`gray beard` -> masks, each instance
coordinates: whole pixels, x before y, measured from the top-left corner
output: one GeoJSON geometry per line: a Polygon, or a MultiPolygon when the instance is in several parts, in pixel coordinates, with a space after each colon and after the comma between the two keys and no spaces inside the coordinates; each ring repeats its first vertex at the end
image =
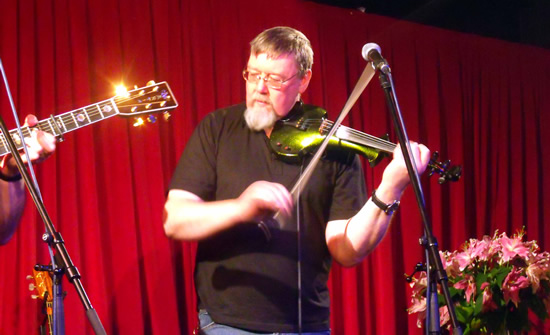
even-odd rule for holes
{"type": "Polygon", "coordinates": [[[256,131],[260,131],[266,129],[272,128],[275,124],[278,119],[277,115],[273,111],[265,110],[259,111],[261,110],[253,110],[247,108],[244,114],[245,120],[249,128],[256,131]]]}

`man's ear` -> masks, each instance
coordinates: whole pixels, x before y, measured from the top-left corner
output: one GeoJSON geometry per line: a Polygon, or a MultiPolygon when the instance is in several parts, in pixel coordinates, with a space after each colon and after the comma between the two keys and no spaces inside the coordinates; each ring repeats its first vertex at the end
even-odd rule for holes
{"type": "Polygon", "coordinates": [[[299,93],[302,94],[305,92],[308,87],[309,83],[311,79],[312,73],[311,69],[309,70],[308,70],[301,80],[300,86],[299,89],[299,93]]]}

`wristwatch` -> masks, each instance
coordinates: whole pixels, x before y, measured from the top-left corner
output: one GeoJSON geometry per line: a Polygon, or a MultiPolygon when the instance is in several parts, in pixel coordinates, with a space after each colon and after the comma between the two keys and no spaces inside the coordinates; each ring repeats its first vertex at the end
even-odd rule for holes
{"type": "Polygon", "coordinates": [[[397,210],[400,204],[400,201],[396,200],[389,204],[387,204],[380,200],[376,195],[376,188],[372,193],[372,194],[371,198],[373,203],[386,213],[387,215],[391,215],[396,210],[397,210]]]}

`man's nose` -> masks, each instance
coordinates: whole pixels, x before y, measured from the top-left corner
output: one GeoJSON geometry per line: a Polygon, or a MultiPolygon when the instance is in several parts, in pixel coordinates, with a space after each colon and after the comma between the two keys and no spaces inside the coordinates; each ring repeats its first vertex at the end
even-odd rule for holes
{"type": "Polygon", "coordinates": [[[267,93],[268,89],[268,88],[266,84],[266,80],[265,82],[264,78],[260,78],[257,83],[256,86],[256,90],[259,92],[263,93],[267,93]]]}

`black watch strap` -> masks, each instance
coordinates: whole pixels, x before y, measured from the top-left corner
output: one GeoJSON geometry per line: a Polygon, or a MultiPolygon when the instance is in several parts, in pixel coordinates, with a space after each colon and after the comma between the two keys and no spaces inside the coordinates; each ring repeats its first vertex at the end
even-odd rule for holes
{"type": "Polygon", "coordinates": [[[393,214],[394,211],[397,210],[400,204],[400,201],[396,200],[389,204],[387,204],[380,200],[376,195],[376,190],[373,190],[371,198],[373,203],[377,206],[387,214],[389,215],[393,214]]]}
{"type": "Polygon", "coordinates": [[[19,174],[17,174],[14,176],[9,177],[4,175],[1,171],[0,173],[0,180],[2,180],[8,182],[13,182],[18,181],[22,179],[22,176],[19,174]]]}

